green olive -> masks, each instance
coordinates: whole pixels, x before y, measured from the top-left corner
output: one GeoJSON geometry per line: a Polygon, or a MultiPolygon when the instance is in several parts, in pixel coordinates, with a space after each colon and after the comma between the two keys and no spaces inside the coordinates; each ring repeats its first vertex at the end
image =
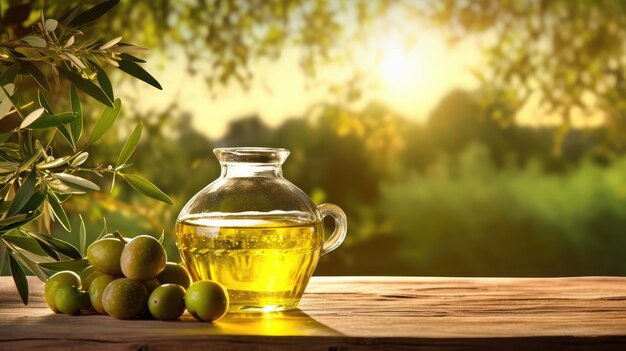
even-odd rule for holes
{"type": "Polygon", "coordinates": [[[61,312],[65,314],[75,315],[80,313],[80,310],[87,310],[90,306],[89,295],[83,291],[74,286],[64,286],[59,288],[58,288],[55,294],[55,304],[57,309],[61,312]]]}
{"type": "Polygon", "coordinates": [[[171,262],[167,262],[163,270],[157,278],[160,284],[177,284],[181,286],[186,289],[190,286],[190,277],[188,272],[184,266],[171,262]]]}
{"type": "Polygon", "coordinates": [[[101,275],[107,274],[106,273],[99,271],[94,267],[90,265],[85,268],[79,275],[81,280],[83,290],[88,291],[90,286],[90,285],[94,279],[101,275]]]}
{"type": "Polygon", "coordinates": [[[95,267],[98,270],[107,274],[118,275],[123,274],[120,265],[120,258],[125,245],[123,242],[116,238],[107,238],[96,241],[87,248],[87,257],[91,265],[95,267]]]}
{"type": "Polygon", "coordinates": [[[106,313],[115,318],[120,319],[129,319],[139,316],[145,310],[148,297],[147,291],[145,287],[141,282],[125,278],[120,278],[109,283],[104,290],[102,297],[102,304],[106,313]]]}
{"type": "Polygon", "coordinates": [[[91,283],[89,290],[89,296],[92,307],[100,314],[107,314],[103,307],[102,300],[103,293],[108,284],[117,279],[112,275],[104,274],[95,278],[91,283]]]}
{"type": "Polygon", "coordinates": [[[155,278],[161,273],[165,266],[166,262],[166,253],[159,241],[152,237],[146,235],[142,235],[136,237],[125,246],[121,254],[121,269],[124,275],[128,278],[142,281],[155,278]]]}
{"type": "Polygon", "coordinates": [[[164,284],[155,289],[150,295],[148,302],[148,307],[151,315],[160,320],[176,320],[185,312],[185,289],[176,284],[164,284]]]}
{"type": "Polygon", "coordinates": [[[60,312],[56,305],[55,300],[55,296],[58,289],[62,287],[69,287],[73,286],[77,288],[81,288],[81,282],[79,276],[75,273],[71,271],[62,271],[55,274],[48,279],[45,285],[44,291],[44,295],[46,302],[51,309],[56,313],[60,312]]]}
{"type": "Polygon", "coordinates": [[[188,288],[185,294],[185,303],[186,307],[192,316],[198,320],[210,322],[220,319],[227,313],[229,305],[229,297],[226,288],[222,285],[214,281],[206,280],[202,280],[194,283],[188,288]]]}

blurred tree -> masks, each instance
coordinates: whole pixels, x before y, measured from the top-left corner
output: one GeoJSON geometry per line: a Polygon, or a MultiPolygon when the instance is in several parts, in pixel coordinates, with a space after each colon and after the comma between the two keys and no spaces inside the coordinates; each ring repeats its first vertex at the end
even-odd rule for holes
{"type": "MultiPolygon", "coordinates": [[[[252,3],[230,0],[200,0],[183,2],[158,0],[126,2],[117,9],[125,16],[114,16],[109,25],[125,30],[127,36],[142,40],[148,45],[165,44],[168,52],[185,51],[189,59],[189,70],[206,75],[208,85],[225,84],[235,79],[247,87],[253,78],[249,63],[259,59],[275,59],[288,47],[300,49],[303,71],[312,77],[322,64],[356,61],[354,46],[378,31],[396,27],[406,34],[408,42],[419,33],[418,26],[425,21],[438,25],[448,33],[453,42],[477,35],[484,48],[488,62],[484,70],[475,72],[483,84],[481,100],[485,113],[506,125],[527,104],[538,105],[537,115],[556,116],[562,120],[563,127],[558,134],[559,146],[574,118],[605,117],[607,122],[606,136],[614,147],[626,148],[626,98],[625,69],[626,2],[611,0],[534,0],[512,1],[495,0],[397,1],[323,1],[284,0],[252,3]]],[[[358,88],[351,86],[350,100],[359,97],[358,88]]]]}
{"type": "Polygon", "coordinates": [[[301,67],[307,75],[314,76],[321,64],[332,62],[349,62],[356,59],[345,49],[351,41],[365,36],[363,29],[378,16],[387,12],[392,2],[388,0],[378,1],[357,0],[351,1],[303,0],[279,0],[250,2],[233,0],[198,0],[184,1],[156,0],[126,1],[117,11],[125,16],[115,16],[110,23],[110,27],[125,30],[125,36],[144,42],[151,47],[161,45],[167,48],[166,54],[176,54],[182,50],[188,58],[188,68],[190,72],[204,76],[209,87],[227,84],[233,80],[247,88],[255,75],[250,64],[263,58],[273,60],[278,58],[287,47],[299,49],[301,67]]]}
{"type": "Polygon", "coordinates": [[[460,40],[470,35],[480,34],[488,62],[484,71],[476,72],[484,87],[483,104],[488,115],[504,121],[513,121],[516,112],[529,103],[538,105],[538,116],[556,116],[564,123],[557,136],[558,146],[575,118],[587,119],[602,117],[606,120],[605,137],[612,146],[622,150],[626,149],[626,41],[626,2],[610,0],[535,0],[513,1],[483,0],[477,1],[447,0],[443,1],[432,1],[426,16],[446,30],[453,41],[460,40]]]}
{"type": "MultiPolygon", "coordinates": [[[[418,26],[425,21],[438,25],[447,32],[453,42],[475,35],[480,37],[488,61],[485,70],[474,72],[483,84],[481,103],[486,114],[505,124],[513,121],[516,113],[529,103],[539,107],[537,115],[556,116],[564,122],[556,140],[562,141],[574,118],[606,118],[606,137],[615,148],[626,148],[626,86],[624,82],[626,71],[626,43],[622,40],[626,35],[626,2],[611,0],[534,0],[512,1],[497,0],[395,1],[384,0],[374,1],[281,0],[250,3],[233,0],[138,0],[121,2],[109,17],[108,27],[152,47],[161,45],[165,54],[174,56],[183,51],[188,58],[188,70],[205,76],[208,86],[225,85],[234,80],[247,88],[253,78],[251,63],[256,60],[277,59],[286,48],[297,48],[301,54],[301,66],[306,74],[314,76],[318,68],[326,63],[349,63],[360,59],[354,47],[374,33],[392,28],[401,30],[409,41],[419,34],[418,26]]],[[[42,4],[31,0],[12,2],[4,14],[5,21],[18,22],[27,29],[36,19],[28,10],[37,12],[42,4]]],[[[75,1],[48,3],[51,12],[64,11],[72,7],[75,1]]],[[[359,97],[358,86],[347,84],[349,102],[359,97]]],[[[355,76],[364,74],[355,69],[355,76]]]]}
{"type": "Polygon", "coordinates": [[[244,117],[238,119],[230,123],[227,131],[223,138],[222,138],[224,146],[250,146],[267,145],[271,131],[269,127],[265,124],[259,116],[255,115],[254,116],[244,117]]]}

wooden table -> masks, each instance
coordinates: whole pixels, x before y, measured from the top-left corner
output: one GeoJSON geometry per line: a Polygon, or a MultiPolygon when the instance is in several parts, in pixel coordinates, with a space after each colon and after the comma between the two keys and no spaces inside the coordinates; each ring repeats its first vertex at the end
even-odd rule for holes
{"type": "Polygon", "coordinates": [[[31,303],[26,307],[22,305],[10,277],[0,277],[0,350],[54,349],[101,350],[364,350],[416,349],[429,350],[555,350],[564,349],[587,350],[591,349],[626,350],[626,278],[613,277],[541,278],[458,278],[394,277],[314,277],[310,283],[298,311],[259,317],[230,315],[215,323],[196,322],[186,313],[179,322],[165,322],[148,320],[122,321],[99,315],[68,316],[54,314],[44,305],[42,283],[30,277],[31,303]]]}

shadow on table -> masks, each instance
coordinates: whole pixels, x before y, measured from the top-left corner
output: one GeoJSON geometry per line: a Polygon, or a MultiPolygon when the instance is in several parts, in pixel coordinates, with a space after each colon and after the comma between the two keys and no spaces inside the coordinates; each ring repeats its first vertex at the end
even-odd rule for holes
{"type": "Polygon", "coordinates": [[[290,311],[263,313],[232,313],[213,323],[199,322],[186,313],[177,321],[164,322],[152,319],[126,320],[119,320],[114,318],[93,313],[71,316],[53,313],[46,308],[46,314],[30,319],[30,327],[35,324],[45,325],[46,330],[53,332],[57,336],[87,337],[89,335],[96,334],[101,336],[112,335],[128,335],[143,336],[158,335],[162,337],[222,335],[275,336],[342,336],[340,332],[318,321],[299,309],[290,311]]]}

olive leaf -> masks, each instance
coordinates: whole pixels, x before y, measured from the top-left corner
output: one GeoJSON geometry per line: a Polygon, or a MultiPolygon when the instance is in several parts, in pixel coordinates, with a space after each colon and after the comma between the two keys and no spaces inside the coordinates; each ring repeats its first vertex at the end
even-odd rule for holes
{"type": "Polygon", "coordinates": [[[100,240],[103,236],[107,234],[108,231],[106,219],[107,218],[103,217],[103,226],[102,230],[98,236],[95,241],[96,241],[100,240]]]}
{"type": "MultiPolygon", "coordinates": [[[[41,92],[42,91],[38,91],[38,101],[41,107],[45,108],[45,113],[49,115],[54,115],[54,113],[48,102],[45,97],[41,92]]],[[[65,125],[59,125],[57,128],[68,143],[72,148],[76,147],[72,137],[70,133],[65,125]]]]}
{"type": "Polygon", "coordinates": [[[79,89],[89,95],[96,100],[109,107],[114,107],[113,102],[105,93],[101,88],[89,80],[84,78],[77,74],[64,68],[59,68],[59,72],[64,75],[67,79],[79,89]]]}
{"type": "Polygon", "coordinates": [[[48,256],[52,258],[56,261],[60,261],[60,258],[56,251],[49,245],[47,243],[40,239],[34,239],[35,241],[38,245],[45,253],[46,254],[41,256],[48,256]]]}
{"type": "Polygon", "coordinates": [[[15,91],[15,86],[12,82],[4,85],[0,91],[0,120],[6,117],[11,109],[14,105],[12,99],[12,95],[15,91]]]}
{"type": "Polygon", "coordinates": [[[162,90],[161,86],[156,79],[135,62],[122,60],[118,62],[119,64],[119,69],[132,76],[160,90],[162,90]]]}
{"type": "Polygon", "coordinates": [[[89,153],[87,152],[83,152],[79,154],[78,154],[71,163],[72,168],[73,167],[77,167],[81,165],[88,159],[89,155],[89,153]]]}
{"type": "Polygon", "coordinates": [[[32,237],[43,241],[48,244],[56,251],[68,257],[76,259],[80,259],[82,256],[79,250],[75,247],[69,243],[65,241],[51,236],[28,232],[28,235],[32,237]]]}
{"type": "Polygon", "coordinates": [[[136,175],[119,173],[135,190],[144,195],[155,199],[171,205],[173,204],[171,198],[164,193],[156,186],[146,179],[136,175]]]}
{"type": "Polygon", "coordinates": [[[140,121],[136,126],[131,134],[126,141],[118,157],[116,165],[118,167],[124,165],[129,159],[133,153],[137,145],[141,135],[142,131],[142,126],[144,125],[140,121]]]}
{"type": "Polygon", "coordinates": [[[14,249],[11,251],[14,255],[14,256],[22,266],[27,268],[30,272],[34,274],[42,281],[47,281],[47,275],[43,271],[37,264],[26,257],[23,253],[16,249],[12,247],[14,249]]]}
{"type": "Polygon", "coordinates": [[[81,258],[81,259],[68,260],[64,261],[54,262],[43,262],[36,264],[40,267],[44,269],[49,271],[56,272],[67,270],[73,271],[74,272],[79,273],[89,265],[88,259],[81,258]]]}
{"type": "Polygon", "coordinates": [[[70,87],[70,101],[72,108],[73,113],[75,114],[77,118],[71,122],[70,126],[72,138],[74,143],[78,143],[82,133],[83,125],[83,115],[80,100],[79,100],[77,88],[73,84],[70,87]]]}
{"type": "Polygon", "coordinates": [[[42,95],[41,91],[38,91],[38,101],[41,107],[43,107],[48,115],[54,115],[54,113],[47,100],[43,94],[42,95]]]}
{"type": "Polygon", "coordinates": [[[58,21],[63,24],[65,24],[80,10],[81,4],[79,3],[71,8],[66,12],[62,15],[60,16],[58,21]]]}
{"type": "Polygon", "coordinates": [[[9,216],[0,220],[0,231],[5,231],[5,229],[4,228],[9,226],[10,225],[20,222],[24,220],[28,217],[28,214],[24,213],[20,214],[18,214],[13,216],[9,216]]]}
{"type": "Polygon", "coordinates": [[[80,222],[79,231],[79,244],[80,252],[84,255],[86,255],[86,240],[87,242],[86,235],[86,231],[85,224],[83,220],[82,215],[79,215],[80,222]]]}
{"type": "MultiPolygon", "coordinates": [[[[4,174],[8,173],[12,174],[17,168],[19,165],[18,163],[9,161],[0,161],[0,174],[4,174]]],[[[4,199],[0,197],[0,203],[1,205],[4,200],[4,199]]],[[[4,186],[8,186],[8,183],[4,184],[2,185],[4,186]]]]}
{"type": "Polygon", "coordinates": [[[43,162],[37,165],[38,170],[39,169],[49,169],[56,168],[65,164],[71,159],[71,156],[64,156],[52,160],[47,162],[43,162]]]}
{"type": "Polygon", "coordinates": [[[70,21],[68,25],[70,27],[76,27],[84,25],[97,19],[103,15],[119,3],[119,0],[108,0],[97,5],[79,14],[70,21]]]}
{"type": "Polygon", "coordinates": [[[37,150],[25,161],[19,166],[16,172],[17,173],[19,174],[27,169],[39,158],[41,154],[41,150],[37,150]]]}
{"type": "Polygon", "coordinates": [[[112,101],[116,100],[115,99],[112,86],[110,81],[106,73],[102,68],[98,66],[97,75],[97,79],[100,86],[104,92],[109,98],[112,101]]]}
{"type": "Polygon", "coordinates": [[[48,196],[48,202],[53,215],[58,221],[61,225],[67,232],[71,231],[71,224],[60,202],[57,201],[57,199],[51,196],[48,196]]]}
{"type": "Polygon", "coordinates": [[[46,40],[38,36],[32,35],[27,35],[29,36],[22,37],[20,40],[28,44],[33,47],[40,48],[44,48],[48,45],[47,44],[46,40]]]}
{"type": "Polygon", "coordinates": [[[57,28],[59,23],[57,20],[53,19],[46,19],[44,23],[44,27],[47,32],[53,32],[57,28]]]}
{"type": "Polygon", "coordinates": [[[68,186],[74,189],[81,191],[99,191],[100,187],[96,184],[86,179],[71,174],[63,173],[54,173],[53,175],[63,183],[68,186]]]}
{"type": "Polygon", "coordinates": [[[91,134],[89,139],[88,144],[92,144],[103,136],[113,124],[118,116],[121,110],[121,100],[116,98],[114,105],[111,107],[105,107],[105,108],[98,119],[91,134]]]}
{"type": "Polygon", "coordinates": [[[51,92],[52,89],[48,80],[44,73],[39,69],[35,63],[27,61],[23,61],[22,66],[30,75],[42,88],[48,92],[51,92]]]}
{"type": "Polygon", "coordinates": [[[0,75],[0,84],[4,86],[5,85],[14,82],[21,68],[21,66],[20,62],[15,62],[3,71],[0,75]]]}
{"type": "Polygon", "coordinates": [[[7,216],[12,216],[20,212],[30,199],[34,194],[37,183],[37,172],[34,168],[29,174],[24,183],[20,187],[16,193],[10,207],[7,212],[7,216]]]}
{"type": "Polygon", "coordinates": [[[20,125],[20,129],[26,128],[32,124],[40,117],[41,117],[45,110],[43,107],[42,107],[35,110],[30,113],[25,117],[20,125]]]}
{"type": "MultiPolygon", "coordinates": [[[[77,116],[72,112],[65,113],[54,115],[47,115],[43,117],[38,118],[31,123],[22,128],[33,129],[42,129],[46,128],[63,126],[65,124],[73,121],[77,119],[77,116]]],[[[36,112],[40,110],[43,112],[45,108],[39,108],[36,112]]]]}
{"type": "Polygon", "coordinates": [[[45,200],[45,192],[43,188],[44,187],[37,187],[34,193],[28,201],[23,207],[21,210],[21,212],[31,213],[39,209],[41,205],[45,200]]]}
{"type": "Polygon", "coordinates": [[[59,193],[55,194],[54,192],[51,193],[62,203],[66,201],[71,195],[72,194],[63,194],[59,193]]]}
{"type": "Polygon", "coordinates": [[[146,61],[140,58],[139,58],[127,53],[122,53],[118,56],[124,61],[128,61],[140,63],[145,63],[146,61]]]}
{"type": "Polygon", "coordinates": [[[6,133],[0,133],[0,144],[3,143],[11,137],[12,133],[13,132],[8,132],[6,133]]]}
{"type": "Polygon", "coordinates": [[[14,255],[10,254],[9,255],[10,270],[17,289],[19,293],[21,299],[26,306],[27,306],[29,297],[28,283],[26,279],[25,272],[21,266],[13,256],[14,255]]]}
{"type": "Polygon", "coordinates": [[[11,234],[7,234],[1,237],[3,241],[7,241],[13,245],[33,254],[40,256],[46,256],[46,252],[38,243],[36,239],[27,236],[11,234]]]}
{"type": "MultiPolygon", "coordinates": [[[[39,211],[33,211],[32,213],[28,214],[21,214],[23,215],[22,219],[8,223],[0,225],[0,230],[1,232],[5,232],[16,228],[19,228],[29,223],[38,217],[42,213],[39,211]]],[[[13,218],[18,216],[13,216],[15,217],[10,217],[13,218]]]]}
{"type": "Polygon", "coordinates": [[[6,258],[7,248],[1,241],[0,244],[0,273],[2,272],[5,262],[6,258]]]}

